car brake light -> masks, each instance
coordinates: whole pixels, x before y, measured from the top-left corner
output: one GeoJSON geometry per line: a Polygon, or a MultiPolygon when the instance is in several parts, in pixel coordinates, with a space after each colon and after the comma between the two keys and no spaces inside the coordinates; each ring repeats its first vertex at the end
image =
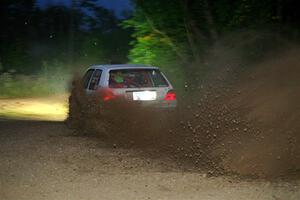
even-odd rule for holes
{"type": "Polygon", "coordinates": [[[102,91],[102,97],[104,101],[108,101],[116,98],[115,94],[110,90],[109,89],[107,90],[102,91]]]}
{"type": "Polygon", "coordinates": [[[103,97],[104,102],[105,101],[108,101],[114,98],[112,97],[114,96],[107,95],[103,97]]]}
{"type": "Polygon", "coordinates": [[[176,99],[176,93],[173,91],[168,91],[168,92],[165,97],[164,100],[169,101],[177,100],[176,99]]]}

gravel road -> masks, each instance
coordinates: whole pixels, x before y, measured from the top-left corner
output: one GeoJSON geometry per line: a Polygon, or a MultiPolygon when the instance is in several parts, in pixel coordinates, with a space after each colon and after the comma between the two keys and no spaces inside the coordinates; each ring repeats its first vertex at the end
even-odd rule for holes
{"type": "Polygon", "coordinates": [[[21,121],[0,120],[0,200],[7,200],[79,200],[109,199],[113,200],[170,199],[175,200],[180,199],[185,200],[190,199],[221,200],[244,200],[249,199],[261,200],[281,200],[300,199],[300,181],[295,180],[289,181],[243,180],[236,177],[207,177],[206,174],[193,172],[179,168],[167,158],[149,158],[137,150],[123,149],[105,144],[98,138],[75,134],[61,122],[21,121]]]}

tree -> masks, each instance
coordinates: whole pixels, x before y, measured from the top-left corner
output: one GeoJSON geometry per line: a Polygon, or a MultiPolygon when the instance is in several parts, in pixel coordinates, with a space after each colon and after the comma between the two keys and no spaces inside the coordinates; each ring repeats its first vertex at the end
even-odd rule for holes
{"type": "Polygon", "coordinates": [[[133,37],[135,42],[132,42],[133,48],[130,53],[129,57],[133,62],[142,61],[149,63],[157,62],[157,58],[161,57],[160,52],[160,48],[164,52],[168,51],[170,56],[174,59],[183,61],[190,60],[197,60],[203,56],[206,48],[214,43],[221,36],[231,31],[239,30],[249,28],[255,28],[275,26],[286,26],[287,23],[299,30],[300,19],[298,14],[300,9],[299,3],[295,0],[284,1],[280,0],[275,1],[271,0],[262,1],[258,0],[216,0],[212,1],[204,0],[178,0],[170,1],[160,0],[154,1],[134,0],[135,8],[133,16],[128,20],[124,22],[124,27],[129,27],[134,30],[133,37]]]}
{"type": "Polygon", "coordinates": [[[29,62],[27,49],[28,45],[27,40],[29,35],[30,29],[28,22],[31,20],[32,14],[35,9],[33,0],[21,0],[13,1],[5,0],[1,1],[0,12],[0,25],[1,29],[0,34],[0,55],[2,64],[4,70],[14,69],[18,69],[23,70],[24,63],[28,63],[29,62]]]}

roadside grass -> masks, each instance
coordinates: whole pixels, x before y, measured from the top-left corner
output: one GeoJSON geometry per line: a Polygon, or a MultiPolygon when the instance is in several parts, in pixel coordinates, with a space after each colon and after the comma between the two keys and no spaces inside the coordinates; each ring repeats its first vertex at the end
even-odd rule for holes
{"type": "Polygon", "coordinates": [[[0,98],[11,98],[24,97],[41,96],[45,96],[55,94],[66,93],[67,87],[68,77],[63,77],[54,75],[50,76],[45,76],[44,74],[32,75],[25,75],[15,74],[8,72],[6,72],[0,75],[0,98]]]}
{"type": "Polygon", "coordinates": [[[0,71],[0,99],[12,98],[37,97],[49,96],[54,95],[67,93],[69,82],[72,76],[72,68],[68,65],[64,63],[57,61],[53,61],[49,63],[47,62],[43,62],[41,69],[37,72],[33,72],[29,74],[21,74],[12,69],[13,70],[8,70],[1,73],[1,68],[0,71]]]}

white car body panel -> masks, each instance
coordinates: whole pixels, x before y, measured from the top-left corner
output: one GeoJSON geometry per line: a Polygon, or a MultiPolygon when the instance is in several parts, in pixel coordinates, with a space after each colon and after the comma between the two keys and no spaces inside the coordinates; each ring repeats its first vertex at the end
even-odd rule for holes
{"type": "MultiPolygon", "coordinates": [[[[121,64],[119,65],[94,65],[88,68],[87,71],[92,70],[90,69],[97,70],[97,69],[102,70],[101,76],[98,86],[97,84],[98,89],[110,89],[116,95],[125,97],[129,101],[137,101],[133,97],[134,92],[140,93],[138,92],[145,92],[149,94],[155,92],[156,94],[156,100],[148,100],[142,99],[138,102],[143,105],[158,108],[174,108],[178,105],[176,100],[169,101],[163,100],[168,92],[173,90],[174,88],[164,74],[160,72],[162,76],[165,80],[169,86],[163,87],[158,87],[124,88],[109,88],[109,74],[111,70],[135,69],[150,69],[159,70],[159,68],[150,66],[143,65],[121,64]]],[[[85,88],[87,94],[92,94],[98,90],[92,90],[85,88]]],[[[93,75],[91,75],[88,85],[89,87],[93,75]]]]}

